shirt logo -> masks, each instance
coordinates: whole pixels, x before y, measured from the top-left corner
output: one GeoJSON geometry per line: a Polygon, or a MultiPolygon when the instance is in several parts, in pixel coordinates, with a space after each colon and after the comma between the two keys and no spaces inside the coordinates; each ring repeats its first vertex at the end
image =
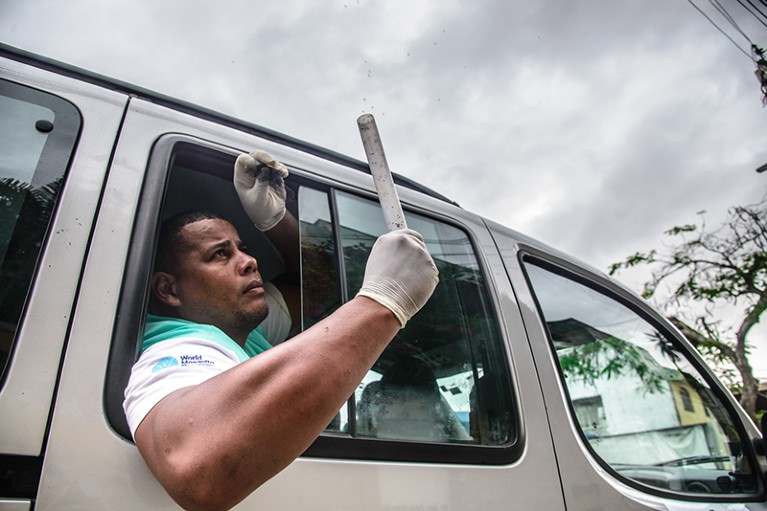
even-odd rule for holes
{"type": "Polygon", "coordinates": [[[200,355],[182,355],[179,357],[167,356],[158,361],[152,368],[152,374],[169,368],[178,367],[215,367],[215,362],[200,355]]]}
{"type": "Polygon", "coordinates": [[[181,355],[181,367],[197,366],[210,367],[216,366],[214,362],[205,358],[200,355],[181,355]]]}
{"type": "Polygon", "coordinates": [[[179,361],[175,357],[169,356],[163,358],[156,363],[152,369],[152,374],[162,370],[179,365],[179,361]]]}

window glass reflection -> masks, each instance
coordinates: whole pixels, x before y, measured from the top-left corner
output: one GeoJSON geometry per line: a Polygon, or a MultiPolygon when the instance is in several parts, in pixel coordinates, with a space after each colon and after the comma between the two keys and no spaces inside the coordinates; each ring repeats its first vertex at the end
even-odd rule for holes
{"type": "Polygon", "coordinates": [[[667,336],[621,303],[582,284],[536,265],[527,263],[526,270],[549,331],[565,381],[576,420],[595,453],[622,475],[655,487],[690,493],[754,493],[756,489],[753,472],[742,450],[742,440],[728,411],[682,350],[667,336]]]}

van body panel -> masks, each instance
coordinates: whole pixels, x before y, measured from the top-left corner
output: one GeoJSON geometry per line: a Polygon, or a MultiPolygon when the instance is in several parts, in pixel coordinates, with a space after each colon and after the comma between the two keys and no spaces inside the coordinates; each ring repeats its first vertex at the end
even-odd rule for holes
{"type": "Polygon", "coordinates": [[[0,421],[0,453],[37,456],[41,454],[52,399],[78,281],[107,166],[127,98],[103,89],[64,79],[46,72],[3,60],[0,64],[0,76],[30,87],[50,92],[73,103],[87,120],[82,126],[77,149],[61,193],[60,204],[52,220],[46,248],[42,255],[36,280],[28,300],[22,327],[18,332],[5,377],[5,383],[0,390],[0,417],[15,417],[15,422],[0,421]]]}

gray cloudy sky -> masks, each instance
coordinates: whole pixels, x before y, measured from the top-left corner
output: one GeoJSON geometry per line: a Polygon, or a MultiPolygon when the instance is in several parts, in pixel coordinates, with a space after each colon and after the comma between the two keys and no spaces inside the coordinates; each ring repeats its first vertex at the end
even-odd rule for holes
{"type": "MultiPolygon", "coordinates": [[[[758,202],[767,193],[767,175],[754,170],[767,162],[767,108],[763,108],[753,62],[685,0],[473,0],[230,0],[212,1],[121,0],[0,0],[0,41],[62,61],[208,107],[365,160],[355,120],[363,111],[375,114],[392,169],[447,195],[465,208],[531,235],[602,269],[636,251],[662,246],[664,229],[697,220],[696,212],[706,209],[708,225],[718,226],[728,207],[758,202]]],[[[734,0],[720,0],[744,33],[756,44],[767,49],[767,28],[734,0]]],[[[705,0],[693,0],[746,52],[750,43],[705,0]]],[[[767,325],[761,325],[751,340],[767,353],[767,325]]],[[[767,379],[767,356],[756,353],[753,360],[759,374],[767,379]]],[[[623,274],[620,279],[637,289],[639,274],[623,274]]]]}

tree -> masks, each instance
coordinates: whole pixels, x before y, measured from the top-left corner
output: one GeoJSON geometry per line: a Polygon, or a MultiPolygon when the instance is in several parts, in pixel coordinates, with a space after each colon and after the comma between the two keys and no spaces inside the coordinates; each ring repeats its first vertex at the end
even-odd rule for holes
{"type": "Polygon", "coordinates": [[[705,304],[705,314],[697,315],[692,327],[674,314],[670,319],[699,351],[710,360],[731,362],[740,378],[741,404],[750,416],[756,420],[756,401],[758,384],[748,360],[749,348],[747,336],[767,308],[767,196],[759,204],[730,208],[726,221],[718,230],[708,231],[702,211],[700,223],[674,227],[664,233],[677,241],[662,254],[655,250],[639,252],[610,267],[610,274],[614,276],[619,270],[645,265],[653,268],[650,280],[644,284],[643,295],[647,300],[657,294],[662,283],[670,285],[671,293],[665,303],[678,309],[690,301],[705,304]],[[711,318],[713,309],[722,304],[733,305],[738,312],[737,328],[733,336],[721,335],[720,322],[711,318]]]}

